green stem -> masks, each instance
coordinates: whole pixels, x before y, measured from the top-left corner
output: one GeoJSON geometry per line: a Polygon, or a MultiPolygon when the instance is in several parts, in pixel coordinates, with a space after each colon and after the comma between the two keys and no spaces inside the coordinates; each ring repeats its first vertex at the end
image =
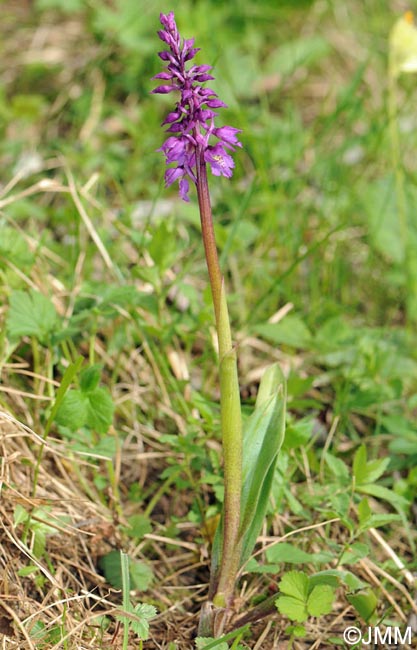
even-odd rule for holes
{"type": "Polygon", "coordinates": [[[414,322],[417,320],[417,281],[415,277],[413,243],[410,239],[410,234],[408,225],[407,206],[405,187],[404,171],[401,162],[401,153],[398,123],[398,103],[396,79],[397,79],[392,61],[390,61],[388,71],[388,99],[389,131],[390,135],[392,156],[395,176],[395,189],[401,241],[404,253],[404,263],[406,278],[407,295],[406,300],[406,312],[407,320],[414,322]]]}
{"type": "Polygon", "coordinates": [[[214,593],[213,601],[216,606],[225,607],[231,603],[235,581],[239,566],[240,552],[238,539],[240,520],[240,509],[242,478],[242,433],[239,386],[238,382],[236,350],[232,346],[230,323],[223,279],[220,268],[215,238],[205,162],[201,151],[197,151],[197,188],[203,240],[215,314],[219,348],[219,370],[220,380],[222,440],[224,460],[224,489],[222,553],[218,576],[211,576],[214,593]]]}
{"type": "Polygon", "coordinates": [[[407,246],[407,216],[406,201],[404,187],[404,174],[401,166],[399,133],[397,120],[398,114],[397,105],[398,107],[396,80],[396,76],[393,71],[393,67],[390,62],[388,74],[389,86],[388,100],[389,128],[394,169],[395,173],[395,184],[398,214],[399,218],[400,232],[401,239],[404,249],[404,254],[406,254],[407,246]]]}

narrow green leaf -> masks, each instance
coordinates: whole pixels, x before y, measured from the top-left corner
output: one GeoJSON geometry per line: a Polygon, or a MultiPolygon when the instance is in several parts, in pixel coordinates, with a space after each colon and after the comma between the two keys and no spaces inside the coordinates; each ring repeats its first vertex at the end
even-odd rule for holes
{"type": "Polygon", "coordinates": [[[274,364],[265,371],[259,389],[255,409],[246,424],[243,436],[242,490],[240,538],[242,543],[241,565],[247,560],[254,546],[265,516],[274,474],[277,456],[283,441],[285,432],[285,410],[286,394],[285,379],[278,364],[274,364]]]}
{"type": "Polygon", "coordinates": [[[386,501],[392,505],[397,511],[401,513],[405,511],[403,510],[408,507],[409,503],[405,498],[397,494],[391,490],[380,485],[367,484],[358,486],[357,485],[356,491],[363,494],[367,494],[386,501]]]}
{"type": "Polygon", "coordinates": [[[69,387],[73,379],[82,365],[83,359],[80,355],[75,362],[69,365],[64,374],[61,381],[60,386],[57,392],[56,397],[45,427],[44,434],[44,438],[46,438],[49,432],[51,426],[65,397],[69,387]]]}
{"type": "Polygon", "coordinates": [[[345,463],[340,459],[327,452],[325,455],[325,461],[327,465],[332,473],[338,480],[339,484],[346,484],[351,482],[349,469],[345,463]]]}
{"type": "Polygon", "coordinates": [[[370,462],[367,461],[367,453],[365,445],[361,445],[354,455],[353,468],[353,474],[355,478],[355,484],[359,485],[367,483],[374,483],[384,472],[390,462],[389,458],[378,459],[370,462]]]}

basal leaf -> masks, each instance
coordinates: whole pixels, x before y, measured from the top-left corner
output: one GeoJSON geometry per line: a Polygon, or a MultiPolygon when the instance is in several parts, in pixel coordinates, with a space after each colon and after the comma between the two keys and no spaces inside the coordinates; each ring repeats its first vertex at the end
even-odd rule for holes
{"type": "Polygon", "coordinates": [[[285,403],[286,397],[285,380],[278,364],[274,364],[266,370],[261,382],[254,411],[246,424],[243,436],[242,494],[241,505],[241,528],[240,533],[242,544],[241,565],[247,560],[255,543],[264,519],[271,489],[277,456],[283,440],[285,431],[285,403]]]}

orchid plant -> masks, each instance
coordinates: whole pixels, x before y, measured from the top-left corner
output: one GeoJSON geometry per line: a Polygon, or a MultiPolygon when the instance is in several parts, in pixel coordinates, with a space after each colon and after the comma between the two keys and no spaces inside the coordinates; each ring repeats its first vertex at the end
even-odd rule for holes
{"type": "Polygon", "coordinates": [[[218,341],[221,425],[224,473],[224,498],[222,516],[213,542],[208,600],[202,608],[199,631],[203,636],[220,635],[233,613],[233,597],[239,571],[248,559],[254,546],[265,516],[278,453],[284,437],[285,419],[285,381],[278,365],[274,364],[266,370],[261,382],[254,411],[242,428],[242,421],[237,366],[237,352],[232,340],[224,279],[220,267],[215,237],[207,173],[208,166],[214,176],[232,177],[234,165],[232,155],[241,144],[238,138],[239,129],[229,126],[216,127],[217,109],[227,107],[205,83],[214,79],[210,65],[190,65],[200,48],[194,47],[194,39],[181,39],[173,13],[159,15],[163,29],[158,32],[159,37],[167,47],[159,53],[160,59],[166,64],[165,69],[154,77],[163,82],[151,92],[158,94],[178,93],[179,99],[162,124],[167,127],[168,136],[160,149],[164,154],[168,167],[165,173],[165,183],[167,187],[178,181],[180,198],[189,202],[190,181],[196,188],[199,206],[203,241],[212,296],[218,341]]]}

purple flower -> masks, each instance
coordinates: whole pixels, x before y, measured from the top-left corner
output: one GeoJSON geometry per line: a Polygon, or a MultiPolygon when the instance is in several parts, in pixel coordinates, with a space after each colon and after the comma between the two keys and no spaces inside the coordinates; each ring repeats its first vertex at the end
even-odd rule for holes
{"type": "Polygon", "coordinates": [[[186,39],[182,41],[175,22],[174,12],[167,14],[160,14],[160,22],[165,29],[158,31],[158,36],[170,48],[158,53],[162,61],[166,62],[166,69],[154,77],[165,82],[151,92],[165,95],[177,90],[181,95],[173,111],[169,113],[163,123],[168,126],[167,131],[170,135],[160,149],[165,155],[166,163],[175,165],[166,169],[165,178],[166,187],[178,180],[180,197],[188,202],[189,178],[196,184],[197,181],[196,159],[198,154],[210,167],[213,175],[231,178],[234,165],[233,159],[226,149],[232,152],[238,147],[242,146],[237,137],[241,130],[228,126],[215,128],[214,120],[217,115],[216,109],[226,106],[212,89],[202,85],[215,78],[209,73],[211,65],[191,65],[187,70],[186,63],[194,58],[199,49],[194,47],[194,39],[186,39]],[[209,144],[212,136],[218,139],[214,144],[209,144]]]}

